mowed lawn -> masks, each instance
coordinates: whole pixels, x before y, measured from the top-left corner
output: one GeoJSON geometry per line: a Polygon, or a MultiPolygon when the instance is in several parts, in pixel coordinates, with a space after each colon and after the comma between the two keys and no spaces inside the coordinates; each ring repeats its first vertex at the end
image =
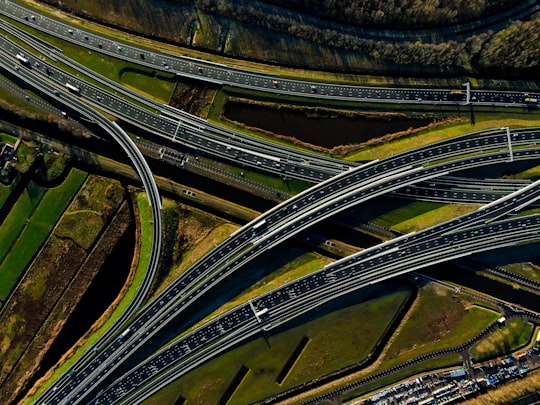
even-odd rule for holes
{"type": "MultiPolygon", "coordinates": [[[[25,270],[39,248],[46,239],[61,216],[63,212],[86,178],[87,174],[79,170],[73,169],[62,184],[55,188],[48,189],[39,201],[37,206],[32,207],[32,198],[25,192],[16,204],[21,215],[27,215],[22,218],[16,218],[10,214],[10,218],[3,223],[19,236],[11,243],[7,241],[10,247],[4,259],[0,265],[0,299],[5,300],[21,275],[25,270]]],[[[0,234],[7,239],[11,235],[6,235],[2,226],[0,234]]],[[[4,239],[0,243],[3,249],[4,239]]]]}

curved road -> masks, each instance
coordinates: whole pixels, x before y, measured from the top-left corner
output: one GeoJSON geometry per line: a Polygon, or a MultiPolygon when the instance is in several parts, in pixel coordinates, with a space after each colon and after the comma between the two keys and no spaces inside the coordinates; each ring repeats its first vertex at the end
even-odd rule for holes
{"type": "MultiPolygon", "coordinates": [[[[453,167],[461,169],[468,165],[480,164],[484,159],[473,157],[433,166],[426,169],[405,170],[402,175],[384,176],[384,180],[375,181],[370,177],[369,185],[363,189],[354,184],[350,187],[356,189],[353,193],[343,192],[339,201],[334,194],[315,205],[311,197],[318,194],[304,195],[295,203],[288,204],[288,209],[292,209],[288,215],[278,214],[282,221],[286,221],[286,225],[274,228],[269,223],[264,234],[253,233],[254,229],[260,229],[255,221],[240,230],[231,238],[191,268],[193,272],[177,281],[140,315],[137,321],[131,324],[133,330],[148,330],[143,336],[133,336],[122,345],[115,344],[102,351],[95,359],[101,364],[99,370],[93,369],[86,371],[78,370],[78,375],[74,377],[70,383],[57,391],[55,397],[60,396],[77,397],[86,394],[77,393],[74,386],[90,377],[94,384],[99,380],[98,375],[106,375],[120,365],[112,360],[120,355],[123,361],[127,355],[125,350],[130,352],[140,346],[163,326],[174,319],[171,315],[176,316],[192,302],[205,294],[216,284],[257,255],[310,225],[351,205],[362,201],[369,196],[378,195],[400,186],[399,181],[406,182],[418,177],[422,179],[435,173],[453,167]],[[207,270],[224,263],[224,267],[217,273],[202,279],[207,270]],[[240,241],[253,242],[253,247],[244,252],[238,251],[240,241]],[[198,285],[197,289],[188,294],[185,292],[188,285],[198,285]],[[173,305],[179,294],[182,299],[173,305]],[[291,215],[296,217],[293,223],[291,215]],[[229,256],[232,251],[236,256],[229,256]],[[307,209],[301,208],[305,204],[307,209]],[[235,257],[230,261],[228,257],[235,257]]],[[[496,162],[507,159],[505,152],[485,156],[486,162],[496,162]]],[[[516,158],[537,158],[538,151],[531,156],[527,150],[516,151],[516,158]]],[[[345,174],[327,185],[330,189],[340,182],[347,183],[345,174]]],[[[366,170],[377,170],[369,166],[366,170]]],[[[282,206],[287,206],[286,201],[282,206]]]]}
{"type": "MultiPolygon", "coordinates": [[[[116,403],[120,400],[138,404],[154,390],[138,392],[135,397],[129,395],[138,387],[155,378],[153,385],[161,387],[164,381],[176,378],[195,366],[215,356],[226,348],[260,332],[260,329],[269,330],[327,301],[373,283],[441,262],[526,241],[540,240],[540,215],[485,223],[487,219],[514,212],[517,203],[516,198],[521,201],[540,198],[540,188],[536,184],[530,188],[470,214],[426,230],[395,239],[331,264],[317,272],[278,288],[236,308],[209,322],[200,328],[173,343],[112,384],[102,393],[97,396],[97,403],[116,403]],[[267,318],[257,319],[254,309],[268,309],[267,318]],[[154,377],[167,369],[166,376],[154,377]]],[[[145,334],[144,329],[137,333],[145,334]]]]}
{"type": "MultiPolygon", "coordinates": [[[[73,96],[66,95],[56,101],[78,112],[82,115],[95,122],[107,132],[124,150],[132,162],[141,180],[146,191],[151,209],[153,225],[153,239],[148,261],[145,277],[134,298],[127,309],[115,322],[99,340],[97,344],[101,344],[110,339],[141,306],[146,298],[155,276],[161,251],[161,236],[162,232],[161,213],[161,198],[157,186],[150,170],[144,158],[136,146],[129,137],[116,123],[112,122],[98,112],[82,103],[73,96]]],[[[16,69],[4,59],[0,59],[0,67],[39,91],[52,92],[50,85],[38,79],[24,70],[16,69]]],[[[85,362],[91,355],[88,351],[78,362],[85,362]]]]}

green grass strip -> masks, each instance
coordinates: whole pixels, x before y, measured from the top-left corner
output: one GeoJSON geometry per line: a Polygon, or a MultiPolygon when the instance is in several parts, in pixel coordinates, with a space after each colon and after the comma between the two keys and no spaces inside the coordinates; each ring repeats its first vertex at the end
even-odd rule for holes
{"type": "Polygon", "coordinates": [[[0,299],[5,300],[21,275],[27,267],[40,247],[47,238],[69,203],[81,186],[86,178],[87,174],[79,170],[72,170],[68,177],[60,186],[48,190],[35,210],[28,223],[13,245],[8,255],[0,266],[0,299]]]}
{"type": "Polygon", "coordinates": [[[0,227],[0,263],[2,263],[8,254],[11,248],[23,230],[26,226],[28,221],[40,203],[45,191],[38,186],[33,182],[29,182],[26,188],[14,205],[0,227]]]}
{"type": "Polygon", "coordinates": [[[9,185],[0,184],[0,209],[2,208],[8,199],[11,194],[13,190],[17,185],[21,178],[18,174],[9,185]]]}

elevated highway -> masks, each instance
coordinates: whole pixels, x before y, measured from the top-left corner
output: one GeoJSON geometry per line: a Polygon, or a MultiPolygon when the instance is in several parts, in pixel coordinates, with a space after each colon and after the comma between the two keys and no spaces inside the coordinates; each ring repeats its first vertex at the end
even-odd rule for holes
{"type": "MultiPolygon", "coordinates": [[[[53,53],[58,60],[111,88],[110,91],[94,86],[30,55],[11,41],[1,37],[3,49],[14,55],[24,55],[28,62],[25,66],[57,83],[61,93],[65,88],[66,83],[77,88],[79,96],[85,95],[84,101],[115,115],[163,138],[232,162],[250,166],[256,169],[292,178],[296,178],[312,182],[318,182],[357,165],[356,164],[307,153],[259,140],[255,140],[245,135],[221,128],[206,121],[155,101],[93,72],[80,64],[66,57],[57,49],[49,46],[41,40],[0,19],[0,27],[15,36],[23,39],[44,54],[53,53]],[[136,100],[136,104],[120,97],[115,93],[121,93],[136,100]],[[158,114],[160,110],[167,115],[163,116],[158,114]]],[[[478,193],[464,191],[471,188],[470,184],[459,192],[434,194],[441,188],[436,179],[431,187],[434,191],[418,190],[412,185],[413,192],[400,192],[400,196],[411,197],[433,200],[444,200],[452,202],[466,201],[475,203],[476,195],[482,196],[486,192],[479,186],[478,193]]],[[[492,192],[490,196],[485,195],[479,200],[485,200],[496,197],[492,192]]],[[[453,187],[458,186],[458,179],[453,179],[453,187]]],[[[441,187],[448,188],[448,181],[441,187]]]]}
{"type": "MultiPolygon", "coordinates": [[[[117,142],[127,154],[139,176],[146,191],[151,209],[153,228],[153,240],[145,276],[137,293],[126,310],[100,339],[98,343],[103,343],[117,332],[123,325],[141,306],[146,299],[157,270],[159,258],[161,253],[161,241],[162,229],[161,212],[162,204],[160,194],[152,174],[144,158],[129,136],[118,125],[85,104],[80,102],[76,97],[67,94],[56,101],[79,113],[83,116],[97,124],[107,132],[113,140],[117,142]]],[[[51,94],[54,88],[27,71],[23,69],[16,69],[5,58],[0,58],[0,68],[30,85],[39,91],[51,94]]],[[[88,358],[90,353],[87,353],[80,361],[84,361],[88,358]]]]}
{"type": "MultiPolygon", "coordinates": [[[[366,182],[368,177],[371,181],[378,178],[379,182],[378,186],[381,186],[382,179],[392,173],[396,174],[404,168],[411,171],[410,176],[405,184],[413,184],[417,181],[423,181],[427,177],[412,176],[415,170],[413,166],[420,164],[424,161],[429,161],[435,158],[441,159],[450,157],[465,150],[469,152],[480,152],[492,148],[500,148],[508,142],[508,134],[500,130],[495,131],[489,131],[480,136],[470,137],[441,143],[432,148],[423,148],[412,154],[406,154],[386,160],[380,166],[378,162],[373,162],[367,166],[368,171],[363,173],[363,178],[366,182]]],[[[321,203],[317,200],[316,192],[329,196],[334,192],[334,188],[351,187],[357,186],[358,178],[347,178],[348,171],[337,177],[343,181],[324,189],[310,192],[309,199],[303,200],[302,204],[321,203]]],[[[244,241],[236,241],[236,246],[225,255],[227,248],[221,250],[220,257],[212,257],[207,264],[208,268],[216,264],[222,263],[239,252],[254,236],[244,233],[244,241]]],[[[511,141],[517,146],[525,146],[536,143],[536,134],[534,130],[517,133],[513,133],[511,141]]],[[[172,297],[184,290],[181,282],[169,291],[172,297]]],[[[505,162],[508,158],[506,153],[502,153],[495,161],[505,162]]],[[[315,215],[311,215],[302,225],[307,226],[314,221],[315,215]]],[[[292,202],[287,206],[294,211],[298,211],[298,206],[292,202]]],[[[520,151],[515,154],[522,157],[527,156],[520,151]]],[[[193,278],[197,283],[200,278],[200,274],[193,278]]],[[[458,165],[453,167],[462,169],[466,167],[458,165]]],[[[478,159],[473,165],[479,164],[482,159],[478,159]]],[[[280,220],[281,214],[277,214],[276,219],[280,220]]],[[[349,170],[356,174],[356,170],[349,170]]],[[[197,274],[196,270],[193,274],[197,274]]]]}
{"type": "MultiPolygon", "coordinates": [[[[141,346],[162,327],[171,321],[190,305],[204,295],[214,286],[240,268],[255,256],[321,219],[337,212],[345,207],[361,201],[364,192],[368,195],[378,195],[401,185],[396,185],[400,176],[395,175],[379,181],[370,180],[371,187],[365,186],[363,191],[356,183],[357,192],[345,192],[341,194],[341,206],[334,201],[340,201],[329,189],[330,196],[326,201],[324,197],[319,197],[318,203],[314,201],[317,194],[316,190],[309,196],[300,196],[299,200],[305,203],[299,204],[284,202],[282,208],[288,205],[291,212],[284,216],[282,211],[277,217],[286,224],[273,229],[272,222],[260,218],[240,230],[215,251],[205,257],[192,268],[190,274],[178,280],[147,308],[137,321],[132,324],[134,330],[146,329],[145,333],[139,336],[134,336],[122,345],[114,345],[102,350],[96,358],[100,365],[99,369],[79,370],[77,375],[68,383],[57,391],[55,397],[66,395],[70,398],[75,398],[79,395],[85,395],[74,387],[89,378],[95,384],[121,364],[113,359],[119,355],[124,360],[134,350],[141,346]],[[252,243],[252,247],[245,251],[245,242],[252,243]],[[217,269],[221,266],[220,270],[216,272],[211,269],[217,269]],[[296,220],[292,219],[291,215],[296,215],[296,220]],[[259,230],[265,231],[261,236],[259,230]]],[[[455,162],[431,166],[427,169],[410,169],[404,171],[402,181],[411,182],[417,175],[421,179],[429,176],[438,170],[442,170],[451,167],[462,169],[467,166],[461,158],[455,162]]],[[[489,154],[484,160],[491,163],[508,159],[507,153],[489,154]]],[[[328,181],[327,187],[340,181],[350,185],[343,179],[362,169],[360,168],[343,174],[333,181],[328,181]]],[[[537,156],[537,152],[526,150],[515,151],[517,159],[537,156]]],[[[464,158],[471,165],[479,164],[482,158],[464,158]]],[[[372,169],[373,164],[363,170],[372,169]]]]}
{"type": "Polygon", "coordinates": [[[200,328],[176,341],[121,378],[111,384],[95,398],[100,403],[139,403],[157,390],[191,369],[207,361],[228,348],[260,333],[261,329],[268,331],[330,300],[355,290],[391,277],[446,261],[481,252],[530,241],[540,241],[540,216],[531,216],[501,220],[496,219],[521,209],[540,197],[539,182],[525,189],[486,206],[472,213],[417,233],[410,234],[379,245],[333,263],[316,272],[283,286],[246,303],[209,322],[200,328]],[[262,320],[255,316],[254,309],[267,309],[267,318],[262,320]],[[149,381],[153,383],[136,392],[135,386],[141,386],[149,381]]]}
{"type": "MultiPolygon", "coordinates": [[[[465,143],[451,146],[443,142],[444,145],[437,145],[437,147],[432,150],[428,148],[416,155],[414,160],[420,160],[422,159],[424,151],[430,159],[434,156],[440,157],[451,155],[462,148],[469,148],[473,150],[478,147],[481,150],[492,147],[496,148],[499,147],[507,142],[503,132],[503,134],[495,134],[491,133],[484,139],[477,138],[475,139],[469,139],[468,141],[460,140],[465,143]],[[451,148],[455,148],[453,153],[451,148]]],[[[526,134],[515,134],[515,143],[526,145],[531,143],[535,143],[535,135],[534,131],[531,131],[526,134]]],[[[389,165],[384,164],[376,169],[372,174],[374,174],[380,171],[380,175],[387,174],[387,169],[390,167],[395,167],[398,161],[397,161],[389,165]]],[[[404,163],[407,160],[400,156],[400,164],[404,163]]],[[[507,159],[505,154],[503,154],[502,162],[507,159]]],[[[379,162],[374,162],[376,166],[379,162]]],[[[350,184],[351,180],[346,181],[350,184]]]]}
{"type": "MultiPolygon", "coordinates": [[[[413,184],[416,182],[417,178],[414,174],[418,171],[419,172],[423,169],[416,167],[410,167],[408,168],[407,169],[407,175],[410,176],[405,179],[408,180],[404,183],[407,184],[413,184]]],[[[266,243],[272,235],[267,235],[265,234],[257,238],[257,245],[264,243],[266,243]]],[[[308,215],[304,218],[306,222],[310,223],[315,216],[319,214],[315,213],[311,213],[313,214],[313,218],[308,215]]],[[[383,185],[385,182],[381,177],[378,184],[376,185],[381,189],[383,189],[383,185]]],[[[502,157],[504,158],[494,158],[495,160],[493,161],[505,161],[506,157],[502,157]]],[[[430,176],[426,176],[425,177],[426,173],[423,173],[424,177],[422,177],[422,181],[426,181],[425,180],[430,178],[430,176]]],[[[518,152],[517,151],[516,156],[521,157],[525,156],[525,154],[520,153],[522,152],[518,152]]],[[[478,161],[476,162],[472,162],[470,167],[474,167],[476,165],[480,164],[478,161]]],[[[275,166],[276,165],[276,161],[271,162],[271,158],[270,160],[270,166],[274,165],[275,166]]],[[[516,136],[516,142],[520,142],[520,140],[518,136],[516,136]]],[[[94,92],[94,95],[95,99],[99,101],[99,100],[94,92]]],[[[77,86],[77,88],[82,89],[83,85],[79,86],[77,86]]],[[[397,176],[396,177],[400,175],[397,171],[396,173],[393,173],[397,176]]],[[[89,92],[90,97],[92,96],[91,92],[90,94],[89,92]]],[[[268,224],[265,221],[264,225],[268,224]]],[[[255,227],[256,223],[252,226],[255,227]]],[[[137,119],[138,122],[141,119],[137,119]]],[[[456,167],[452,167],[453,170],[456,167]]],[[[330,209],[334,207],[331,207],[327,209],[330,209]]],[[[277,231],[276,233],[273,235],[277,235],[277,231]]],[[[81,89],[81,94],[83,94],[82,91],[81,89]]],[[[178,123],[177,126],[176,128],[178,128],[178,123]]],[[[126,115],[130,115],[132,114],[128,114],[126,115]]],[[[270,246],[266,246],[267,248],[270,246]]],[[[225,145],[221,146],[224,147],[225,145]]],[[[144,121],[144,119],[141,120],[144,121]]],[[[385,173],[388,174],[388,172],[385,173]]],[[[98,104],[100,103],[95,103],[98,104]]],[[[136,117],[139,118],[141,117],[136,117]]],[[[515,134],[518,135],[520,134],[515,134]]],[[[461,166],[464,167],[466,166],[461,166]]],[[[383,170],[385,169],[384,167],[383,170]]],[[[437,176],[439,175],[438,173],[437,176]]],[[[393,183],[392,186],[394,185],[393,183]]]]}
{"type": "Polygon", "coordinates": [[[20,67],[30,69],[58,86],[56,91],[60,94],[65,91],[68,84],[77,89],[77,93],[86,102],[127,122],[174,144],[182,145],[196,152],[204,152],[210,155],[259,170],[312,182],[317,182],[356,165],[356,164],[277,145],[267,141],[252,138],[237,132],[221,128],[197,117],[157,102],[91,71],[91,70],[68,58],[54,48],[51,50],[39,40],[5,22],[1,22],[0,27],[15,36],[24,37],[26,42],[32,45],[46,56],[53,53],[55,58],[95,80],[109,87],[110,91],[92,84],[34,56],[5,37],[0,37],[0,44],[3,50],[12,56],[23,55],[27,62],[20,67]],[[117,93],[123,94],[127,97],[121,97],[117,93]]]}

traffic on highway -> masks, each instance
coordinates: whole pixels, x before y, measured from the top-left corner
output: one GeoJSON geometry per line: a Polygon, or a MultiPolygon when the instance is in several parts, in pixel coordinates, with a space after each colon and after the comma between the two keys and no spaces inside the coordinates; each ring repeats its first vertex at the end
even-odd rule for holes
{"type": "Polygon", "coordinates": [[[538,182],[472,213],[425,230],[394,239],[328,265],[319,271],[289,283],[238,307],[213,320],[154,355],[138,367],[108,386],[106,390],[95,398],[98,403],[141,402],[156,390],[147,386],[134,397],[128,395],[138,387],[150,381],[152,386],[160,387],[165,383],[164,379],[176,379],[201,362],[215,356],[233,344],[259,333],[261,329],[268,331],[299,315],[341,295],[400,274],[479,252],[540,239],[540,217],[535,215],[505,220],[496,220],[506,215],[517,212],[540,197],[540,184],[538,182]],[[258,320],[252,308],[267,309],[268,317],[258,320]],[[169,370],[164,377],[160,372],[174,367],[174,372],[169,370]],[[486,224],[488,218],[493,220],[486,224]]]}
{"type": "MultiPolygon", "coordinates": [[[[134,163],[149,195],[154,217],[154,243],[150,269],[156,269],[161,243],[160,197],[151,173],[139,150],[120,127],[94,111],[87,103],[174,143],[277,175],[309,181],[316,185],[278,205],[243,227],[197,262],[126,325],[124,321],[140,306],[153,277],[151,271],[128,315],[103,339],[54,386],[40,397],[39,404],[138,402],[174,378],[232,346],[260,333],[271,329],[337,296],[403,273],[474,253],[538,239],[539,216],[503,219],[509,213],[516,213],[538,200],[539,184],[513,184],[519,190],[501,198],[507,190],[503,188],[491,193],[477,191],[498,187],[489,181],[469,189],[450,179],[440,187],[434,179],[468,169],[540,158],[537,146],[540,130],[499,128],[463,136],[362,165],[351,164],[265,143],[252,142],[248,137],[223,130],[198,118],[188,116],[144,100],[145,107],[115,94],[117,90],[106,90],[79,78],[29,53],[2,35],[0,42],[4,57],[0,67],[65,108],[92,119],[107,130],[124,148],[134,163]],[[115,373],[130,357],[169,323],[259,255],[315,224],[349,208],[376,197],[389,194],[426,195],[434,199],[468,199],[473,202],[497,200],[470,214],[415,234],[404,236],[346,258],[240,306],[197,329],[121,377],[115,373]],[[124,329],[117,339],[111,340],[120,327],[124,329]]],[[[524,108],[536,105],[540,93],[506,92],[464,89],[400,89],[330,84],[290,79],[241,70],[222,65],[150,51],[102,37],[33,12],[7,0],[0,0],[0,10],[4,15],[87,48],[157,69],[215,83],[310,97],[363,101],[445,104],[481,104],[524,108]]],[[[57,51],[39,43],[34,45],[52,57],[74,65],[57,51]]],[[[14,28],[3,22],[0,27],[15,34],[14,28]]]]}
{"type": "MultiPolygon", "coordinates": [[[[217,249],[191,268],[190,279],[182,278],[177,282],[148,308],[147,312],[137,321],[132,324],[134,330],[145,329],[145,334],[133,337],[121,348],[112,346],[102,351],[98,357],[100,364],[99,372],[86,370],[81,371],[62,389],[57,390],[56,396],[66,395],[73,398],[80,394],[80,390],[75,390],[73,385],[90,378],[95,383],[118,367],[120,362],[114,363],[114,357],[120,355],[124,360],[129,356],[129,352],[139,347],[169,322],[174,320],[173,314],[177,316],[196,300],[209,293],[210,289],[225,277],[230,275],[262,252],[322,219],[338,212],[348,206],[361,202],[364,194],[374,196],[402,186],[416,178],[424,179],[439,170],[441,174],[453,167],[459,170],[481,164],[491,164],[508,160],[508,152],[500,152],[480,157],[458,159],[454,162],[431,166],[427,169],[417,170],[404,170],[400,184],[396,186],[399,176],[384,176],[377,182],[371,177],[369,181],[370,186],[358,187],[358,183],[350,183],[344,178],[353,176],[359,168],[343,174],[319,188],[328,187],[328,191],[321,193],[317,190],[311,189],[296,201],[288,201],[275,208],[279,227],[276,226],[275,220],[269,214],[259,218],[240,230],[223,245],[224,249],[217,249]],[[336,191],[332,194],[332,183],[338,183],[342,186],[349,185],[341,195],[341,202],[336,191]],[[229,252],[236,254],[235,259],[223,265],[224,261],[230,257],[229,252]],[[253,246],[244,253],[240,249],[245,249],[246,243],[253,246]],[[219,271],[215,271],[219,264],[223,264],[219,271]],[[177,294],[181,294],[182,299],[178,300],[177,294]],[[315,196],[319,196],[319,200],[315,202],[315,196]],[[189,289],[197,287],[188,294],[189,289]],[[355,192],[346,191],[355,188],[355,192]],[[283,211],[288,206],[289,211],[283,211]]],[[[515,159],[538,157],[538,150],[516,150],[515,159]]],[[[380,170],[372,167],[384,164],[382,160],[378,165],[369,165],[364,170],[371,170],[372,177],[380,170]]],[[[441,153],[446,149],[439,146],[432,149],[441,153]]]]}
{"type": "Polygon", "coordinates": [[[254,72],[192,58],[151,51],[122,42],[110,39],[37,13],[8,0],[3,0],[0,4],[0,12],[9,17],[47,33],[96,51],[139,64],[183,76],[213,83],[260,90],[269,92],[302,96],[341,100],[413,103],[426,102],[440,104],[467,104],[471,103],[523,108],[529,104],[536,104],[540,97],[540,93],[486,90],[477,90],[471,91],[469,86],[458,89],[382,88],[341,84],[334,84],[291,79],[269,74],[254,72]]]}

